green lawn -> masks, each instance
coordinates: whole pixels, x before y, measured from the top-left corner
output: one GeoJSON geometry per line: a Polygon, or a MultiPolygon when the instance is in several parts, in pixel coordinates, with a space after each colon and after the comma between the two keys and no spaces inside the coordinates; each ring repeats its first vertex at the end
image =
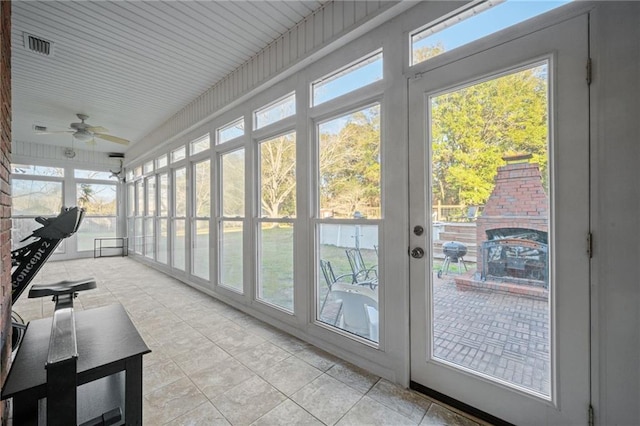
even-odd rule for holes
{"type": "MultiPolygon", "coordinates": [[[[293,267],[295,260],[293,250],[293,228],[283,226],[274,228],[266,228],[262,230],[262,244],[259,250],[262,260],[260,298],[275,305],[291,310],[293,309],[293,267]]],[[[222,281],[225,285],[241,291],[242,285],[242,232],[235,230],[227,230],[222,237],[222,261],[221,265],[222,281]]],[[[351,272],[345,252],[345,248],[328,245],[320,245],[320,258],[330,261],[337,276],[351,272]]],[[[374,250],[361,249],[367,267],[377,265],[377,257],[374,250]]],[[[320,289],[322,298],[326,289],[326,285],[318,267],[320,289]]]]}

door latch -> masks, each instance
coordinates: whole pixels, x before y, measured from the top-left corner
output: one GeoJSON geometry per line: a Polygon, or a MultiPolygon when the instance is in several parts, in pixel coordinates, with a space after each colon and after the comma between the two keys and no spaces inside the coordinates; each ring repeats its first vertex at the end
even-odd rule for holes
{"type": "Polygon", "coordinates": [[[419,247],[416,247],[412,249],[410,253],[413,258],[419,259],[423,257],[424,255],[424,251],[423,249],[419,247]]]}

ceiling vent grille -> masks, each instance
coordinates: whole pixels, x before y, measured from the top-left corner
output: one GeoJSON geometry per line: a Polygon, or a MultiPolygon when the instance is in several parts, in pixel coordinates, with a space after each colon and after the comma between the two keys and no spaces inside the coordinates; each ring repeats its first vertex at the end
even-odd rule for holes
{"type": "Polygon", "coordinates": [[[54,43],[50,41],[43,38],[26,33],[23,33],[24,45],[27,50],[34,53],[44,56],[52,56],[54,51],[54,43]]]}

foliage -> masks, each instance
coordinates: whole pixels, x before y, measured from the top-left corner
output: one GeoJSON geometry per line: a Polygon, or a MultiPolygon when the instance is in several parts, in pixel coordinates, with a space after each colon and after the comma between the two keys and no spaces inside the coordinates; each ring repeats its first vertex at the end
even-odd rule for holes
{"type": "Polygon", "coordinates": [[[198,163],[197,162],[194,168],[195,186],[194,196],[195,208],[195,217],[210,217],[210,211],[211,196],[210,185],[210,179],[211,175],[210,160],[206,160],[198,163]]]}
{"type": "Polygon", "coordinates": [[[333,211],[336,216],[351,217],[356,211],[365,212],[370,216],[380,216],[380,107],[377,105],[334,120],[320,126],[320,142],[319,151],[320,175],[319,184],[321,208],[333,211]],[[331,132],[334,127],[340,127],[337,133],[331,132]]]}
{"type": "Polygon", "coordinates": [[[114,216],[117,214],[116,209],[116,185],[83,183],[77,184],[77,200],[78,206],[84,209],[87,215],[102,216],[114,216]]]}
{"type": "Polygon", "coordinates": [[[295,164],[296,142],[295,133],[291,133],[260,143],[261,201],[262,214],[267,217],[274,218],[286,216],[295,216],[296,212],[295,195],[295,164]]]}
{"type": "Polygon", "coordinates": [[[481,205],[485,203],[492,191],[497,168],[505,164],[502,158],[506,154],[529,153],[533,155],[532,162],[539,164],[544,177],[547,173],[547,135],[548,127],[546,66],[539,66],[513,73],[431,98],[432,130],[431,128],[433,190],[434,198],[445,204],[481,205]]]}
{"type": "Polygon", "coordinates": [[[244,164],[245,158],[244,153],[244,149],[234,151],[222,154],[222,203],[223,215],[229,217],[244,216],[244,195],[245,197],[244,185],[245,169],[244,164]]]}

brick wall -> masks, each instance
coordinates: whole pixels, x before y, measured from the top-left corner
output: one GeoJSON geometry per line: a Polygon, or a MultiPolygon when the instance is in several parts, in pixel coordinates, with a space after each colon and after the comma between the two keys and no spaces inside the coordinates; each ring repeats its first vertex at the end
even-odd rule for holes
{"type": "MultiPolygon", "coordinates": [[[[4,383],[6,377],[11,351],[11,323],[10,319],[11,305],[11,196],[9,181],[9,176],[11,152],[11,1],[0,1],[0,8],[0,214],[0,260],[1,264],[0,317],[1,346],[0,359],[0,384],[4,383]]],[[[0,403],[0,415],[2,425],[6,424],[7,419],[5,405],[0,403]]]]}

